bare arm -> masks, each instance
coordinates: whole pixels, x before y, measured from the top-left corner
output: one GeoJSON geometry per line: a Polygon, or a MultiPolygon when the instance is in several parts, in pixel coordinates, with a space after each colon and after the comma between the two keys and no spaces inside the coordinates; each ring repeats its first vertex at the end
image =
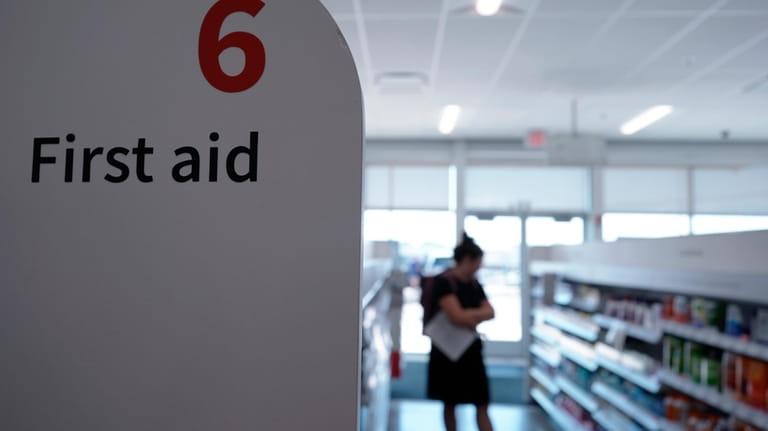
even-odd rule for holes
{"type": "Polygon", "coordinates": [[[476,309],[463,309],[457,297],[455,294],[448,294],[441,298],[439,302],[440,307],[446,314],[449,320],[455,325],[473,328],[483,321],[476,315],[475,310],[480,310],[480,308],[476,309]]]}
{"type": "Polygon", "coordinates": [[[491,320],[495,317],[495,311],[491,304],[490,304],[488,300],[483,300],[480,307],[467,310],[474,315],[475,318],[480,320],[480,322],[491,320]]]}

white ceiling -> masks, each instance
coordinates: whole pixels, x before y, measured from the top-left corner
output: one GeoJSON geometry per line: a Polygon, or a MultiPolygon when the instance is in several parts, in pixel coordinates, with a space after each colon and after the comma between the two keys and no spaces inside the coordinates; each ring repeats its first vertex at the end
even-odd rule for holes
{"type": "Polygon", "coordinates": [[[447,104],[460,104],[464,110],[453,136],[477,138],[504,138],[524,136],[529,129],[544,129],[551,133],[567,133],[571,127],[571,100],[578,98],[580,132],[616,138],[620,124],[654,104],[672,104],[676,112],[635,136],[650,139],[718,139],[725,128],[734,140],[751,139],[768,140],[768,83],[746,94],[742,89],[768,76],[768,0],[505,0],[505,5],[519,7],[524,13],[507,13],[488,18],[460,11],[472,7],[472,0],[322,0],[336,19],[349,44],[358,67],[365,97],[367,136],[377,138],[438,138],[437,125],[441,108],[447,104]],[[420,90],[396,93],[385,91],[376,84],[382,73],[415,72],[426,76],[429,84],[420,90]]]}

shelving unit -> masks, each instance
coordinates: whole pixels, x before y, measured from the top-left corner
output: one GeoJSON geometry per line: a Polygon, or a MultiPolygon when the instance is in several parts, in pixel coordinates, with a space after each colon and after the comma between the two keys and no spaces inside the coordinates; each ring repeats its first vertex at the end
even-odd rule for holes
{"type": "MultiPolygon", "coordinates": [[[[651,320],[641,326],[618,319],[613,315],[643,316],[630,307],[660,302],[666,295],[677,295],[768,308],[768,296],[764,294],[768,281],[768,266],[764,263],[768,252],[768,231],[739,234],[714,235],[645,241],[621,241],[614,243],[594,243],[571,247],[563,246],[533,250],[528,259],[531,263],[527,272],[537,279],[538,296],[531,303],[535,305],[533,337],[540,343],[546,343],[560,355],[594,374],[596,381],[588,391],[575,385],[561,373],[552,377],[562,396],[567,396],[582,406],[596,423],[609,430],[623,431],[631,428],[630,419],[648,430],[682,430],[681,426],[671,423],[647,410],[635,401],[649,395],[620,391],[613,381],[615,376],[632,383],[660,401],[668,394],[663,388],[682,393],[711,406],[713,413],[724,419],[734,418],[768,430],[768,413],[723,395],[719,390],[698,385],[687,378],[660,368],[662,360],[662,339],[668,335],[721,350],[768,362],[768,346],[728,336],[715,330],[699,328],[666,320],[651,320]],[[574,292],[553,293],[570,284],[574,292]],[[598,307],[586,310],[581,305],[587,302],[598,307]],[[589,288],[598,290],[601,297],[596,298],[589,288]],[[612,315],[601,314],[610,308],[612,315]],[[606,296],[615,301],[608,305],[606,296]]],[[[705,414],[711,410],[697,408],[705,414]]]]}
{"type": "Polygon", "coordinates": [[[667,320],[662,320],[661,327],[665,333],[725,350],[763,360],[768,362],[768,347],[754,342],[746,341],[720,333],[712,329],[700,328],[667,320]]]}
{"type": "Polygon", "coordinates": [[[589,393],[574,383],[564,376],[559,375],[555,378],[555,382],[558,387],[586,410],[592,413],[596,412],[599,407],[598,401],[589,393]]]}
{"type": "Polygon", "coordinates": [[[531,392],[531,396],[544,410],[563,430],[586,431],[583,426],[565,412],[561,410],[542,392],[535,387],[531,392]]]}
{"type": "Polygon", "coordinates": [[[631,428],[632,424],[625,418],[613,410],[607,409],[599,411],[593,415],[593,419],[601,426],[609,431],[625,431],[631,428]]]}
{"type": "Polygon", "coordinates": [[[540,344],[533,344],[529,349],[532,354],[537,357],[543,361],[548,365],[555,368],[559,366],[561,360],[560,353],[552,347],[545,346],[540,344]]]}
{"type": "Polygon", "coordinates": [[[661,340],[662,334],[661,328],[652,329],[630,324],[621,320],[600,314],[593,315],[593,321],[602,328],[608,329],[619,328],[625,332],[629,336],[648,343],[657,343],[661,340]]]}
{"type": "Polygon", "coordinates": [[[560,387],[553,378],[549,376],[549,374],[537,367],[532,367],[529,372],[532,378],[537,382],[551,395],[555,395],[560,391],[560,387]]]}
{"type": "Polygon", "coordinates": [[[629,400],[625,395],[600,382],[597,382],[592,385],[592,392],[597,396],[601,398],[640,424],[649,431],[654,431],[661,430],[665,421],[629,400]]]}
{"type": "Polygon", "coordinates": [[[641,373],[629,367],[623,363],[627,358],[626,354],[618,351],[602,343],[598,343],[596,347],[597,355],[597,361],[600,366],[625,379],[641,387],[647,391],[653,393],[657,393],[660,389],[661,385],[656,375],[650,375],[641,373]]]}
{"type": "Polygon", "coordinates": [[[574,338],[565,335],[561,337],[559,345],[559,350],[562,355],[586,369],[594,373],[598,368],[598,363],[595,357],[594,350],[591,345],[580,341],[574,338]]]}
{"type": "Polygon", "coordinates": [[[659,371],[659,377],[663,383],[679,391],[719,409],[733,413],[734,416],[742,420],[753,424],[763,429],[768,429],[768,413],[756,409],[750,406],[723,394],[716,389],[698,384],[669,370],[663,369],[659,371]]]}
{"type": "Polygon", "coordinates": [[[531,335],[537,339],[551,345],[555,345],[559,343],[560,338],[562,335],[561,331],[545,324],[540,324],[532,327],[531,330],[531,335]]]}
{"type": "Polygon", "coordinates": [[[534,311],[534,315],[538,318],[555,327],[561,330],[592,342],[596,341],[600,331],[600,327],[589,320],[551,308],[539,309],[534,311]]]}

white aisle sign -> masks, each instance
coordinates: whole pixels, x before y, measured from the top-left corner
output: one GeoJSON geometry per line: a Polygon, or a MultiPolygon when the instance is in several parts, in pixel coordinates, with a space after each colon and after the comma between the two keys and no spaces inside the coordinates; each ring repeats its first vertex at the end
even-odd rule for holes
{"type": "Polygon", "coordinates": [[[357,418],[360,237],[363,127],[361,93],[353,60],[330,15],[317,0],[56,1],[4,0],[0,9],[0,231],[0,430],[152,431],[354,430],[357,418]]]}

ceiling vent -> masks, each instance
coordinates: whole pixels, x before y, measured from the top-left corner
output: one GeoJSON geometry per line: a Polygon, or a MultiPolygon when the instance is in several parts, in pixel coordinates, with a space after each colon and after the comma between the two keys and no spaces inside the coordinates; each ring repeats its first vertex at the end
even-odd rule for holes
{"type": "Polygon", "coordinates": [[[377,74],[375,78],[375,84],[379,92],[383,94],[421,94],[425,92],[429,84],[429,79],[426,74],[418,72],[410,72],[403,71],[399,72],[386,72],[377,74]]]}

